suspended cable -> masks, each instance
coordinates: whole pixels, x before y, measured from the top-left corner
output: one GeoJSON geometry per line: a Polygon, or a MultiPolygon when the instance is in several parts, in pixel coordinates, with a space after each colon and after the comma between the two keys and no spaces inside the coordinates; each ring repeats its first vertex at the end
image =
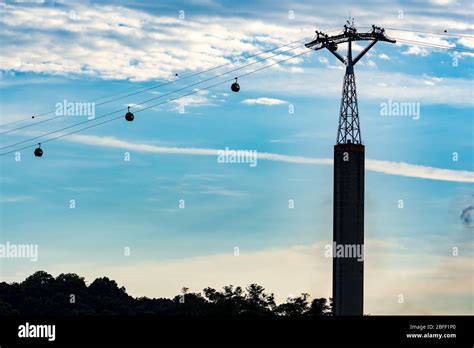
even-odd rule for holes
{"type": "MultiPolygon", "coordinates": [[[[139,104],[144,104],[151,101],[162,98],[169,95],[206,82],[216,79],[220,77],[228,74],[248,67],[252,65],[257,64],[274,57],[288,52],[294,50],[298,48],[304,48],[304,46],[298,46],[262,59],[231,70],[220,74],[202,81],[197,82],[186,86],[181,88],[147,100],[139,102],[139,104]]],[[[8,148],[36,139],[68,129],[81,125],[86,123],[93,122],[98,119],[101,119],[112,114],[124,111],[122,108],[117,110],[100,116],[93,119],[89,119],[69,126],[64,127],[59,130],[50,132],[41,136],[11,144],[6,146],[0,147],[0,151],[1,150],[8,148]]]]}
{"type": "MultiPolygon", "coordinates": [[[[172,93],[173,93],[199,84],[219,77],[234,71],[237,71],[251,65],[256,64],[261,62],[272,58],[276,56],[281,55],[294,50],[298,48],[301,48],[305,46],[297,46],[284,51],[283,51],[257,61],[248,64],[243,66],[217,75],[206,80],[195,83],[169,93],[172,93]]],[[[33,124],[26,125],[19,127],[0,133],[1,134],[6,134],[37,125],[63,116],[59,114],[58,116],[37,122],[33,124]]],[[[145,103],[151,100],[158,98],[163,97],[163,94],[162,96],[139,102],[139,104],[145,103]]],[[[118,112],[123,110],[121,109],[118,110],[111,113],[118,112]]],[[[137,92],[135,93],[129,95],[138,94],[142,92],[137,92]]],[[[164,96],[169,95],[169,94],[165,94],[164,96]]],[[[117,99],[122,99],[121,97],[117,99]]],[[[91,121],[93,120],[88,120],[91,121]]]]}
{"type": "MultiPolygon", "coordinates": [[[[223,84],[235,80],[233,78],[199,89],[195,90],[186,94],[146,107],[136,111],[135,113],[137,113],[177,100],[223,84]]],[[[120,119],[124,116],[119,116],[95,124],[72,131],[68,133],[62,134],[58,136],[41,141],[41,144],[47,143],[51,141],[55,140],[101,125],[120,119]]],[[[277,64],[280,64],[287,61],[311,52],[311,50],[307,50],[307,51],[294,55],[284,59],[265,66],[254,70],[250,72],[240,75],[239,78],[247,76],[268,68],[277,64]]],[[[84,122],[73,125],[74,126],[65,127],[59,130],[44,134],[40,136],[34,137],[24,141],[1,148],[2,149],[8,148],[17,145],[51,135],[76,126],[86,123],[88,121],[84,121],[84,122]]],[[[31,147],[36,146],[36,144],[31,144],[20,148],[5,152],[0,154],[2,156],[31,147]]],[[[104,114],[101,118],[106,116],[104,114]]]]}
{"type": "Polygon", "coordinates": [[[434,35],[441,36],[462,37],[460,38],[473,38],[474,40],[474,35],[459,34],[444,32],[443,33],[437,32],[424,31],[407,29],[397,28],[385,28],[386,30],[390,30],[408,32],[418,33],[434,35]]]}
{"type": "Polygon", "coordinates": [[[398,43],[399,42],[415,45],[423,46],[427,47],[443,49],[450,50],[460,51],[474,53],[474,50],[460,47],[453,46],[449,46],[438,44],[413,40],[406,39],[400,38],[393,38],[396,39],[398,43]]]}
{"type": "MultiPolygon", "coordinates": [[[[385,30],[391,30],[396,31],[409,32],[417,34],[418,33],[431,35],[442,36],[446,36],[464,38],[474,38],[474,35],[460,34],[453,33],[449,33],[445,30],[444,32],[437,32],[425,31],[409,29],[401,28],[390,28],[384,27],[385,30]]],[[[362,28],[364,29],[368,28],[372,28],[367,26],[362,26],[358,28],[362,28]]]]}
{"type": "MultiPolygon", "coordinates": [[[[152,88],[157,88],[163,86],[171,84],[202,74],[224,67],[228,65],[234,64],[234,62],[229,62],[216,66],[212,67],[208,69],[187,75],[171,81],[157,85],[152,88]]],[[[310,36],[297,40],[293,41],[281,46],[256,53],[251,55],[243,58],[246,60],[253,58],[262,54],[268,53],[284,47],[286,47],[295,43],[303,41],[310,37],[310,36]]],[[[13,121],[8,123],[0,124],[0,127],[2,127],[29,120],[38,118],[38,117],[53,113],[56,110],[50,110],[52,111],[45,112],[41,114],[37,114],[20,120],[13,121]]],[[[113,95],[119,95],[127,92],[127,91],[136,89],[136,87],[125,89],[120,92],[117,92],[113,95]]],[[[107,98],[111,98],[103,96],[92,101],[93,102],[107,98]]],[[[147,84],[146,83],[143,87],[149,86],[155,84],[155,81],[147,84]]],[[[327,32],[332,32],[340,29],[335,29],[327,30],[327,32]]],[[[97,105],[102,105],[112,101],[106,101],[97,105]]],[[[1,134],[5,134],[8,132],[3,132],[1,134]]],[[[117,99],[125,98],[125,96],[117,99]]],[[[58,117],[52,118],[54,119],[58,117]]]]}
{"type": "MultiPolygon", "coordinates": [[[[291,51],[302,46],[297,46],[285,51],[275,54],[271,56],[232,70],[222,73],[218,75],[202,81],[192,84],[171,92],[140,102],[140,104],[148,103],[149,102],[186,89],[220,77],[235,71],[240,70],[247,67],[261,62],[269,59],[275,56],[291,51]]],[[[123,108],[115,111],[105,114],[94,119],[88,120],[72,125],[63,128],[59,130],[55,131],[30,139],[22,141],[2,147],[0,149],[1,150],[15,146],[36,139],[46,136],[68,129],[87,123],[97,120],[115,113],[122,112],[123,108]]],[[[474,52],[474,50],[465,49],[435,44],[433,44],[411,40],[395,38],[401,42],[415,45],[419,45],[427,47],[461,51],[474,52]]],[[[25,127],[19,127],[22,128],[27,128],[25,127]]]]}
{"type": "MultiPolygon", "coordinates": [[[[151,86],[133,93],[107,100],[96,104],[96,106],[100,106],[105,104],[150,90],[168,85],[206,73],[235,63],[233,62],[228,62],[211,68],[184,76],[177,79],[158,84],[152,82],[151,86]]],[[[307,37],[288,43],[284,45],[263,51],[257,53],[246,57],[243,59],[247,60],[258,56],[267,53],[289,46],[296,43],[304,41],[307,37]]],[[[3,127],[17,123],[22,122],[33,119],[50,114],[54,113],[56,111],[54,110],[53,110],[19,120],[14,121],[7,123],[1,124],[0,127],[3,127]]],[[[27,126],[28,127],[33,125],[42,123],[62,117],[62,115],[50,118],[46,120],[39,121],[27,126]]],[[[0,132],[0,134],[6,134],[13,131],[18,129],[14,129],[3,132],[0,132]]],[[[103,99],[111,97],[104,97],[93,100],[93,102],[103,99]]],[[[124,93],[128,90],[124,90],[124,92],[115,93],[114,95],[119,95],[124,93]]]]}

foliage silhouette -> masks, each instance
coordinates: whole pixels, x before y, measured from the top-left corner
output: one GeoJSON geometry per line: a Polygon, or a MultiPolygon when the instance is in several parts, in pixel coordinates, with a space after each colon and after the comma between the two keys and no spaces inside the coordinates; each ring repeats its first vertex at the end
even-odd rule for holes
{"type": "Polygon", "coordinates": [[[55,278],[46,272],[38,271],[30,276],[20,283],[0,283],[0,316],[233,316],[257,316],[261,317],[278,316],[302,316],[331,315],[332,300],[328,303],[326,298],[316,298],[309,304],[309,295],[305,293],[300,296],[288,298],[286,302],[279,305],[275,303],[274,295],[266,293],[264,288],[257,284],[251,284],[244,289],[232,285],[226,286],[221,291],[208,287],[203,290],[203,294],[190,292],[188,288],[183,288],[181,294],[177,295],[172,299],[140,297],[134,298],[126,293],[126,289],[107,277],[97,278],[88,286],[84,279],[76,274],[61,274],[55,278]]]}

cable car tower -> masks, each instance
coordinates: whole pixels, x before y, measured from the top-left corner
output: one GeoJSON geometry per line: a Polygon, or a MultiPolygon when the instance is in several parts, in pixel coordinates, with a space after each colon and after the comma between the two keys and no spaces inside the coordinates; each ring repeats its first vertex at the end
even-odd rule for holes
{"type": "Polygon", "coordinates": [[[335,315],[363,315],[363,261],[357,253],[345,254],[341,257],[334,253],[338,247],[345,251],[350,250],[363,250],[364,240],[364,186],[365,164],[365,148],[362,143],[358,109],[354,67],[367,52],[379,41],[394,43],[396,42],[386,36],[384,29],[373,25],[371,31],[367,33],[357,33],[353,20],[345,25],[343,33],[331,37],[316,30],[316,38],[304,46],[310,49],[319,50],[325,48],[346,66],[343,85],[336,144],[334,150],[333,248],[333,309],[335,315]],[[352,52],[352,45],[353,41],[371,41],[354,59],[352,52]],[[347,57],[343,56],[337,52],[338,44],[347,43],[347,57]]]}

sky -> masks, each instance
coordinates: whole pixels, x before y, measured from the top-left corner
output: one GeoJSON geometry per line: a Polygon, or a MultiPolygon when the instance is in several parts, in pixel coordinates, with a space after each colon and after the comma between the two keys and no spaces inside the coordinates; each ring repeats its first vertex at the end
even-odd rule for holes
{"type": "MultiPolygon", "coordinates": [[[[0,2],[0,125],[0,145],[0,243],[38,244],[38,260],[0,258],[1,281],[20,281],[38,269],[54,274],[74,272],[90,281],[102,275],[117,280],[132,296],[172,297],[185,286],[197,292],[208,286],[261,284],[280,301],[307,292],[314,298],[331,296],[332,260],[324,255],[325,246],[332,241],[332,158],[336,135],[344,68],[327,50],[307,52],[303,44],[313,39],[315,29],[336,35],[350,17],[362,33],[374,24],[384,27],[389,37],[473,50],[473,2],[453,0],[411,1],[341,1],[334,5],[312,1],[80,1],[6,1],[0,2]],[[226,149],[257,151],[257,164],[218,162],[218,151],[226,149]],[[58,103],[95,103],[93,119],[88,115],[58,115],[58,103]],[[115,118],[115,120],[67,136],[67,132],[115,118]],[[45,155],[37,159],[32,152],[40,141],[45,155]],[[230,83],[237,76],[241,91],[233,94],[230,83]],[[124,120],[128,105],[135,116],[133,123],[124,120]],[[428,34],[445,32],[456,36],[428,34]],[[43,136],[66,127],[72,128],[43,136]]],[[[473,113],[473,52],[378,42],[355,67],[362,139],[366,149],[365,204],[365,314],[473,314],[473,238],[474,224],[473,113]],[[414,107],[400,116],[382,109],[403,103],[414,107]]],[[[352,48],[359,53],[367,43],[360,41],[352,48]]]]}

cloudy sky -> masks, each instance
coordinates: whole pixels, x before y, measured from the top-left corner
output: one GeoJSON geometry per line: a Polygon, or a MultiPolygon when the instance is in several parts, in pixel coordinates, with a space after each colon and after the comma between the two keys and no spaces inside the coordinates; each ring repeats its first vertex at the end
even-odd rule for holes
{"type": "MultiPolygon", "coordinates": [[[[383,26],[390,37],[464,49],[456,51],[416,45],[379,43],[357,64],[356,73],[363,143],[366,147],[365,235],[366,239],[365,312],[372,314],[472,314],[474,201],[473,142],[473,54],[466,50],[474,49],[472,2],[452,0],[412,1],[341,1],[331,6],[313,1],[125,1],[4,1],[0,3],[1,85],[0,124],[1,150],[0,242],[39,244],[39,261],[1,259],[1,280],[19,281],[40,268],[51,273],[76,272],[91,281],[98,276],[111,276],[135,296],[174,296],[184,285],[197,292],[208,286],[262,284],[281,301],[306,291],[314,297],[331,297],[331,259],[324,257],[324,246],[332,241],[332,161],[344,68],[328,51],[306,52],[303,43],[311,40],[316,29],[336,35],[351,15],[360,31],[367,31],[372,24],[383,26]],[[217,162],[217,151],[225,148],[258,151],[257,165],[217,162]],[[95,103],[95,118],[79,127],[73,124],[89,121],[85,115],[57,116],[57,102],[95,103]],[[415,109],[401,116],[382,114],[383,106],[410,103],[415,109]],[[110,119],[110,122],[49,142],[44,141],[110,119]],[[131,105],[136,121],[127,123],[123,118],[127,105],[131,105]],[[43,142],[44,157],[33,157],[34,144],[43,142]],[[230,92],[230,80],[239,76],[240,93],[230,92]],[[32,121],[29,117],[50,112],[32,121]],[[43,134],[70,127],[47,136],[43,134]]],[[[366,43],[360,42],[353,48],[359,52],[366,43]]]]}

